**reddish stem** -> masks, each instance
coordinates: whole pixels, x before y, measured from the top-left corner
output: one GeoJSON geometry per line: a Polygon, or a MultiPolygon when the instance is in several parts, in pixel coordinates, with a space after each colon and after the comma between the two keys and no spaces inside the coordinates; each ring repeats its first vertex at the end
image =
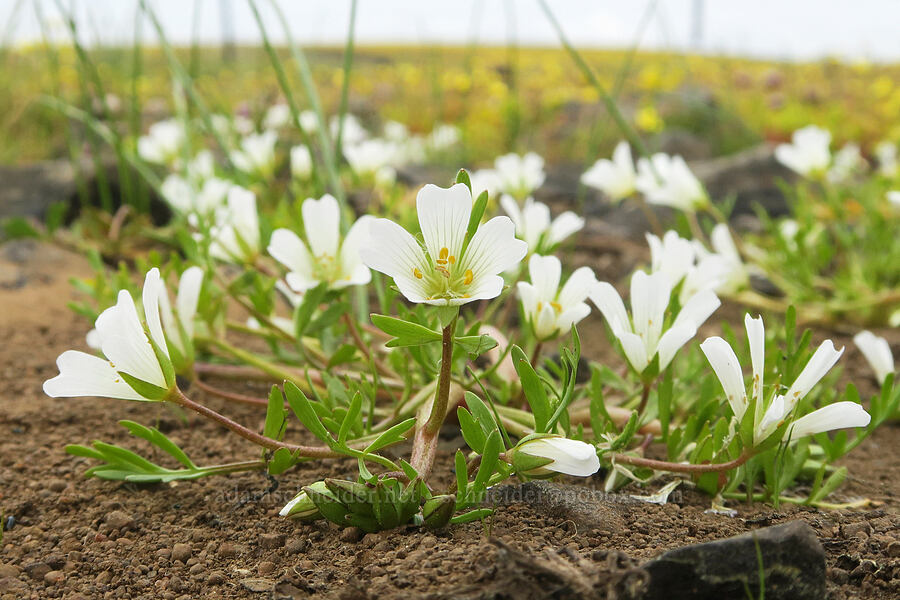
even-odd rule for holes
{"type": "Polygon", "coordinates": [[[725,463],[683,464],[632,456],[621,454],[614,454],[612,458],[619,463],[630,464],[636,466],[645,467],[660,471],[690,473],[700,473],[723,472],[739,467],[751,458],[751,454],[746,453],[733,460],[725,463]]]}

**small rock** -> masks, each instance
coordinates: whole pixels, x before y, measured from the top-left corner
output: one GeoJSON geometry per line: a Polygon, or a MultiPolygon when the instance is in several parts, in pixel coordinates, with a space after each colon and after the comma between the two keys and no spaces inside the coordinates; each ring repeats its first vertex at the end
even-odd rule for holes
{"type": "Polygon", "coordinates": [[[24,566],[24,569],[30,577],[36,580],[41,580],[48,573],[52,570],[50,566],[43,562],[32,562],[24,566]]]}
{"type": "Polygon", "coordinates": [[[803,521],[792,521],[723,540],[686,546],[665,553],[641,566],[650,574],[650,583],[642,600],[659,600],[673,598],[689,598],[697,600],[746,597],[747,588],[753,598],[762,596],[757,586],[760,579],[757,547],[762,556],[762,565],[766,600],[819,600],[825,597],[825,553],[812,528],[803,521]]]}
{"type": "Polygon", "coordinates": [[[189,574],[195,575],[199,574],[205,571],[205,567],[201,564],[197,563],[197,564],[192,565],[189,570],[189,574]]]}
{"type": "MultiPolygon", "coordinates": [[[[19,591],[25,589],[25,584],[14,577],[0,577],[0,593],[19,591]]],[[[9,596],[13,598],[17,596],[9,596]]]]}
{"type": "Polygon", "coordinates": [[[225,582],[225,575],[220,571],[214,571],[209,574],[207,579],[207,583],[211,585],[219,585],[225,582]]]}
{"type": "Polygon", "coordinates": [[[870,524],[866,521],[861,521],[859,522],[847,524],[842,526],[842,531],[845,537],[856,537],[858,533],[870,534],[872,530],[870,524]]]}
{"type": "Polygon", "coordinates": [[[259,593],[270,592],[274,590],[275,584],[273,580],[258,578],[245,578],[240,581],[240,585],[249,591],[259,593]]]}
{"type": "Polygon", "coordinates": [[[0,579],[8,577],[16,578],[22,570],[18,567],[10,564],[0,564],[0,579]]]}
{"type": "Polygon", "coordinates": [[[896,558],[900,557],[900,541],[894,541],[889,544],[886,549],[887,555],[891,558],[896,558]]]}
{"type": "Polygon", "coordinates": [[[511,484],[494,486],[489,491],[483,503],[490,506],[504,506],[513,504],[524,503],[555,519],[574,521],[579,531],[593,531],[614,532],[623,530],[625,525],[621,516],[610,503],[606,495],[601,490],[591,490],[584,487],[543,481],[530,481],[522,484],[511,484]]]}
{"type": "Polygon", "coordinates": [[[284,534],[264,534],[259,537],[259,544],[261,548],[272,549],[284,547],[286,538],[284,534]]]}
{"type": "Polygon", "coordinates": [[[362,530],[356,527],[347,527],[341,532],[340,536],[340,540],[344,542],[351,543],[355,543],[361,540],[364,534],[362,530]]]}
{"type": "Polygon", "coordinates": [[[135,523],[134,517],[120,510],[114,510],[107,514],[104,520],[112,529],[129,529],[133,527],[135,523]]]}
{"type": "Polygon", "coordinates": [[[184,588],[184,584],[180,577],[176,576],[172,576],[169,580],[166,586],[167,589],[176,592],[181,592],[184,588]]]}
{"type": "Polygon", "coordinates": [[[56,570],[47,572],[43,578],[45,583],[49,585],[54,585],[61,582],[65,579],[65,574],[61,571],[56,570]]]}
{"type": "Polygon", "coordinates": [[[287,542],[285,548],[286,551],[291,554],[297,554],[306,551],[309,545],[308,541],[301,539],[296,539],[296,538],[287,542]]]}
{"type": "Polygon", "coordinates": [[[67,486],[67,481],[59,479],[55,479],[50,481],[47,487],[54,492],[62,492],[67,486]]]}
{"type": "Polygon", "coordinates": [[[171,556],[173,560],[178,560],[182,562],[186,562],[190,559],[192,552],[192,548],[190,544],[184,543],[177,543],[173,546],[171,556]]]}
{"type": "Polygon", "coordinates": [[[269,575],[274,572],[276,567],[274,563],[270,561],[263,561],[259,563],[257,570],[260,575],[269,575]]]}
{"type": "Polygon", "coordinates": [[[238,555],[239,553],[238,549],[235,544],[228,542],[224,542],[219,545],[217,552],[218,556],[225,558],[232,558],[238,555]]]}

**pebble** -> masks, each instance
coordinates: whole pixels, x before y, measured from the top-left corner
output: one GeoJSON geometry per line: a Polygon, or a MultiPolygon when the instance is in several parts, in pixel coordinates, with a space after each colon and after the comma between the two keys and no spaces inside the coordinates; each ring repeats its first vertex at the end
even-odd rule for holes
{"type": "Polygon", "coordinates": [[[54,570],[46,573],[43,578],[45,583],[49,585],[53,585],[64,581],[65,577],[64,573],[62,571],[54,570]]]}
{"type": "Polygon", "coordinates": [[[228,542],[224,542],[218,546],[217,554],[221,557],[226,558],[230,558],[234,557],[238,554],[238,550],[235,544],[228,542]]]}
{"type": "Polygon", "coordinates": [[[275,534],[264,534],[259,537],[259,543],[260,547],[270,549],[284,547],[286,538],[284,534],[275,534]]]}
{"type": "Polygon", "coordinates": [[[55,479],[50,481],[47,487],[52,491],[57,493],[63,491],[67,486],[67,481],[59,479],[55,479]]]}
{"type": "Polygon", "coordinates": [[[188,559],[190,559],[192,552],[192,548],[190,544],[184,543],[176,543],[173,547],[171,555],[172,560],[179,560],[186,563],[188,559]]]}
{"type": "Polygon", "coordinates": [[[192,565],[189,570],[189,574],[195,575],[201,573],[205,571],[205,567],[201,564],[197,563],[197,564],[192,565]]]}
{"type": "Polygon", "coordinates": [[[9,564],[0,564],[0,579],[7,577],[18,577],[20,570],[17,566],[9,564]]]}
{"type": "Polygon", "coordinates": [[[104,522],[114,529],[130,529],[135,523],[135,519],[130,515],[120,510],[114,510],[107,514],[104,522]]]}
{"type": "Polygon", "coordinates": [[[892,541],[887,547],[886,551],[888,556],[892,558],[896,558],[900,557],[900,541],[892,541]]]}
{"type": "Polygon", "coordinates": [[[861,532],[868,534],[872,531],[870,524],[866,521],[862,521],[843,525],[842,529],[845,537],[852,537],[861,532]]]}
{"type": "Polygon", "coordinates": [[[52,570],[50,566],[43,562],[31,562],[23,567],[30,577],[36,580],[40,580],[48,573],[52,570]]]}
{"type": "Polygon", "coordinates": [[[173,591],[178,592],[184,590],[184,584],[180,577],[174,576],[167,582],[167,589],[173,591]]]}
{"type": "Polygon", "coordinates": [[[211,585],[219,585],[225,582],[225,575],[220,571],[214,571],[209,574],[207,579],[207,583],[211,585]]]}
{"type": "Polygon", "coordinates": [[[259,593],[274,591],[275,582],[271,580],[258,578],[248,578],[240,580],[240,582],[243,587],[249,591],[259,593]]]}
{"type": "Polygon", "coordinates": [[[351,543],[355,543],[361,540],[364,534],[362,530],[356,527],[347,527],[341,532],[340,536],[340,540],[344,542],[351,543]]]}
{"type": "Polygon", "coordinates": [[[263,561],[259,563],[257,570],[260,575],[268,575],[274,572],[276,567],[274,563],[270,561],[263,561]]]}
{"type": "Polygon", "coordinates": [[[307,541],[303,539],[296,539],[296,538],[287,542],[285,549],[288,553],[293,554],[297,554],[306,551],[309,545],[307,541]]]}

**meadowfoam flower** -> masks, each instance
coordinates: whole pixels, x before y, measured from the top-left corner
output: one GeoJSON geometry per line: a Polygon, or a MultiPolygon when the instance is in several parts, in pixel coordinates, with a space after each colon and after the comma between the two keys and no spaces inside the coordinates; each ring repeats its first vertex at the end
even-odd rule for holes
{"type": "Polygon", "coordinates": [[[310,134],[318,131],[319,123],[318,117],[314,111],[309,109],[301,112],[299,116],[300,126],[306,133],[310,134]]]}
{"type": "Polygon", "coordinates": [[[900,209],[900,191],[888,191],[886,195],[888,200],[895,208],[900,209]]]}
{"type": "Polygon", "coordinates": [[[593,271],[588,267],[582,267],[573,272],[565,284],[560,290],[561,264],[557,257],[532,254],[528,264],[530,278],[531,282],[518,282],[517,287],[526,318],[533,328],[536,336],[539,340],[546,340],[568,332],[572,326],[580,321],[590,313],[590,307],[585,301],[596,283],[593,271]]]}
{"type": "Polygon", "coordinates": [[[548,206],[529,197],[525,201],[524,206],[520,209],[518,204],[512,196],[505,194],[500,199],[501,205],[514,224],[517,236],[527,243],[530,252],[545,252],[554,248],[571,235],[583,229],[585,221],[570,210],[564,212],[551,221],[550,211],[548,206]]]}
{"type": "MultiPolygon", "coordinates": [[[[368,133],[357,118],[353,115],[348,113],[344,115],[341,141],[342,145],[353,145],[358,144],[369,137],[368,133]]],[[[336,139],[340,128],[341,121],[337,116],[333,116],[330,121],[330,131],[333,138],[336,139]]]]}
{"type": "Polygon", "coordinates": [[[172,164],[178,159],[185,140],[185,133],[182,124],[173,118],[155,123],[149,127],[148,134],[138,139],[137,150],[140,157],[149,162],[166,165],[172,164]]]}
{"type": "Polygon", "coordinates": [[[267,111],[263,120],[263,127],[268,130],[275,130],[280,129],[288,125],[291,121],[291,114],[290,107],[286,104],[281,103],[270,106],[267,111]]]}
{"type": "Polygon", "coordinates": [[[399,143],[405,142],[409,137],[409,131],[405,124],[393,120],[389,120],[384,124],[383,129],[384,136],[387,140],[399,143]]]}
{"type": "Polygon", "coordinates": [[[636,189],[636,174],[630,147],[627,142],[621,141],[616,147],[613,153],[612,160],[606,159],[600,159],[581,176],[581,182],[586,186],[598,189],[604,193],[611,201],[618,202],[632,195],[636,189]]]}
{"type": "Polygon", "coordinates": [[[301,208],[307,243],[301,240],[297,234],[288,229],[278,229],[273,233],[268,249],[269,254],[289,269],[285,280],[292,291],[300,293],[312,288],[324,281],[331,289],[339,289],[353,285],[366,285],[371,279],[371,274],[360,258],[360,249],[366,240],[373,217],[364,215],[352,225],[342,241],[340,235],[340,208],[336,199],[327,194],[318,200],[311,198],[304,201],[301,208]]]}
{"type": "Polygon", "coordinates": [[[277,139],[277,134],[273,131],[266,131],[262,133],[252,133],[243,138],[240,144],[240,148],[231,152],[229,157],[236,168],[247,173],[254,173],[262,176],[269,175],[274,167],[275,155],[275,146],[277,139]]]}
{"type": "Polygon", "coordinates": [[[875,147],[874,151],[878,164],[878,173],[889,178],[895,177],[900,169],[900,164],[898,166],[897,147],[893,142],[887,141],[882,141],[875,147]]]}
{"type": "Polygon", "coordinates": [[[719,293],[728,294],[735,293],[749,284],[749,272],[738,251],[727,224],[720,223],[712,228],[710,235],[710,242],[712,246],[713,252],[709,252],[699,241],[695,245],[698,259],[697,274],[713,282],[712,288],[719,293]]]}
{"type": "Polygon", "coordinates": [[[509,194],[520,199],[527,197],[543,184],[545,179],[544,164],[544,159],[532,151],[524,155],[511,153],[495,158],[494,171],[498,184],[498,190],[509,194]]]}
{"type": "Polygon", "coordinates": [[[720,301],[712,290],[702,290],[687,300],[669,326],[665,327],[666,313],[672,291],[672,285],[667,275],[661,272],[648,275],[642,271],[636,271],[631,278],[630,300],[632,312],[630,319],[621,297],[612,285],[607,282],[598,282],[589,297],[600,310],[621,345],[627,360],[638,373],[643,373],[658,354],[660,372],[667,367],[679,349],[696,334],[697,330],[720,305],[720,301]]]}
{"type": "Polygon", "coordinates": [[[157,268],[153,268],[147,273],[143,287],[142,300],[145,322],[139,318],[134,302],[127,290],[119,291],[116,305],[103,311],[95,322],[96,338],[104,357],[73,350],[65,351],[56,361],[61,374],[43,383],[44,393],[52,397],[70,397],[93,396],[133,400],[161,400],[174,385],[174,370],[170,361],[160,315],[160,299],[165,290],[157,268]]]}
{"type": "MultiPolygon", "coordinates": [[[[753,417],[754,445],[760,444],[776,431],[792,414],[798,403],[831,368],[841,356],[843,349],[836,351],[830,339],[821,344],[786,394],[775,396],[765,408],[764,385],[765,331],[761,316],[754,319],[748,314],[744,317],[750,350],[753,375],[752,380],[752,396],[755,408],[753,417]]],[[[746,389],[740,364],[732,347],[721,337],[711,337],[702,342],[701,347],[721,384],[734,414],[739,421],[743,419],[750,404],[746,389]]],[[[804,436],[840,428],[866,426],[871,418],[858,404],[851,402],[839,402],[819,409],[794,421],[787,429],[785,438],[795,440],[804,436]]]]}
{"type": "Polygon", "coordinates": [[[344,155],[354,172],[358,175],[375,175],[381,172],[381,180],[385,182],[386,168],[395,173],[393,177],[388,176],[387,180],[392,181],[396,174],[395,167],[403,162],[401,148],[397,143],[378,138],[374,138],[351,144],[346,144],[343,148],[344,155]]]}
{"type": "Polygon", "coordinates": [[[876,335],[869,331],[861,331],[854,336],[853,341],[859,349],[872,369],[879,384],[883,383],[888,375],[894,373],[894,359],[889,345],[886,339],[876,335]]]}
{"type": "Polygon", "coordinates": [[[826,171],[831,161],[831,156],[829,147],[831,142],[831,133],[826,130],[811,125],[795,131],[792,136],[792,143],[778,145],[775,150],[775,158],[783,165],[804,177],[813,178],[821,177],[826,171]]]}
{"type": "Polygon", "coordinates": [[[215,163],[213,155],[209,150],[202,150],[195,155],[194,158],[189,161],[185,167],[185,172],[188,179],[195,182],[202,182],[210,178],[214,177],[215,171],[215,163]]]}
{"type": "Polygon", "coordinates": [[[831,167],[828,170],[826,176],[827,180],[832,183],[842,183],[848,180],[854,175],[862,171],[866,167],[866,163],[861,154],[859,146],[853,143],[848,143],[843,146],[834,156],[831,167]]]}
{"type": "Polygon", "coordinates": [[[695,268],[696,253],[696,247],[693,241],[680,237],[676,231],[668,230],[661,238],[651,233],[644,234],[651,252],[651,273],[664,273],[669,279],[670,285],[674,287],[680,282],[695,268]]]}
{"type": "Polygon", "coordinates": [[[185,270],[180,277],[175,303],[175,309],[173,313],[167,290],[161,285],[159,300],[162,324],[168,343],[168,348],[173,357],[176,369],[180,371],[188,364],[192,362],[193,353],[194,319],[196,314],[204,276],[204,271],[200,267],[194,266],[185,270]],[[176,360],[176,355],[181,360],[176,360]]]}
{"type": "Polygon", "coordinates": [[[223,205],[232,184],[224,180],[213,177],[206,180],[199,189],[187,180],[177,175],[169,175],[163,182],[161,186],[161,193],[163,197],[178,213],[188,216],[207,216],[223,205]]]}
{"type": "Polygon", "coordinates": [[[428,184],[419,191],[416,202],[419,223],[424,241],[424,249],[409,232],[396,223],[387,219],[377,219],[371,223],[369,243],[361,251],[364,264],[393,278],[401,293],[411,302],[452,306],[495,297],[500,294],[505,281],[499,274],[517,264],[527,254],[527,244],[514,236],[515,226],[509,218],[504,216],[495,217],[478,227],[468,244],[465,238],[473,202],[469,187],[459,183],[447,189],[428,184]]]}
{"type": "Polygon", "coordinates": [[[508,452],[517,471],[532,476],[538,476],[559,473],[581,477],[591,476],[599,470],[600,464],[595,447],[584,442],[554,435],[540,435],[535,437],[530,436],[520,441],[517,446],[508,452]]]}
{"type": "Polygon", "coordinates": [[[215,225],[211,231],[210,253],[213,257],[227,262],[242,263],[252,263],[260,252],[260,236],[255,194],[249,190],[232,184],[227,195],[227,203],[215,212],[215,225]]]}
{"type": "Polygon", "coordinates": [[[290,153],[290,164],[292,176],[298,179],[304,180],[309,178],[312,172],[313,163],[311,154],[308,147],[304,145],[299,145],[291,148],[290,153]]]}
{"type": "Polygon", "coordinates": [[[481,169],[470,172],[470,178],[472,194],[474,198],[478,198],[483,192],[487,192],[489,197],[495,197],[499,191],[501,183],[498,174],[492,169],[481,169]]]}
{"type": "Polygon", "coordinates": [[[448,124],[439,124],[434,127],[432,131],[428,136],[426,144],[429,150],[435,152],[443,151],[456,145],[461,139],[461,132],[457,126],[448,124]]]}
{"type": "Polygon", "coordinates": [[[635,188],[642,193],[648,203],[668,206],[685,211],[691,212],[708,205],[709,200],[702,185],[690,170],[682,157],[656,153],[650,159],[642,158],[637,162],[638,173],[635,180],[635,188]]]}

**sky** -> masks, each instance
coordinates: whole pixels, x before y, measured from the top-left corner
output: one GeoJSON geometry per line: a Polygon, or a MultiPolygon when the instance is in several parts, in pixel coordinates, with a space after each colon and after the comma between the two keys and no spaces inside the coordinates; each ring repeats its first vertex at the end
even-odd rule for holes
{"type": "MultiPolygon", "coordinates": [[[[900,1],[892,0],[593,0],[547,0],[571,41],[578,47],[628,47],[640,38],[640,48],[679,50],[791,60],[837,57],[846,60],[900,61],[900,1]]],[[[359,0],[355,34],[359,44],[393,43],[504,44],[513,39],[522,46],[556,46],[559,41],[536,0],[359,0]]],[[[246,45],[260,43],[259,31],[246,0],[147,0],[158,16],[170,40],[186,46],[196,37],[202,44],[219,44],[228,37],[246,45]]],[[[295,39],[302,44],[341,44],[346,38],[351,0],[276,0],[285,12],[295,39]]],[[[71,6],[86,43],[130,44],[133,38],[137,0],[61,0],[64,6],[71,6]]],[[[42,39],[35,3],[56,37],[65,31],[54,0],[0,0],[0,38],[8,43],[26,43],[42,39]]],[[[268,0],[256,0],[274,42],[285,41],[268,0]]],[[[154,39],[146,22],[142,27],[146,41],[154,39]]]]}

